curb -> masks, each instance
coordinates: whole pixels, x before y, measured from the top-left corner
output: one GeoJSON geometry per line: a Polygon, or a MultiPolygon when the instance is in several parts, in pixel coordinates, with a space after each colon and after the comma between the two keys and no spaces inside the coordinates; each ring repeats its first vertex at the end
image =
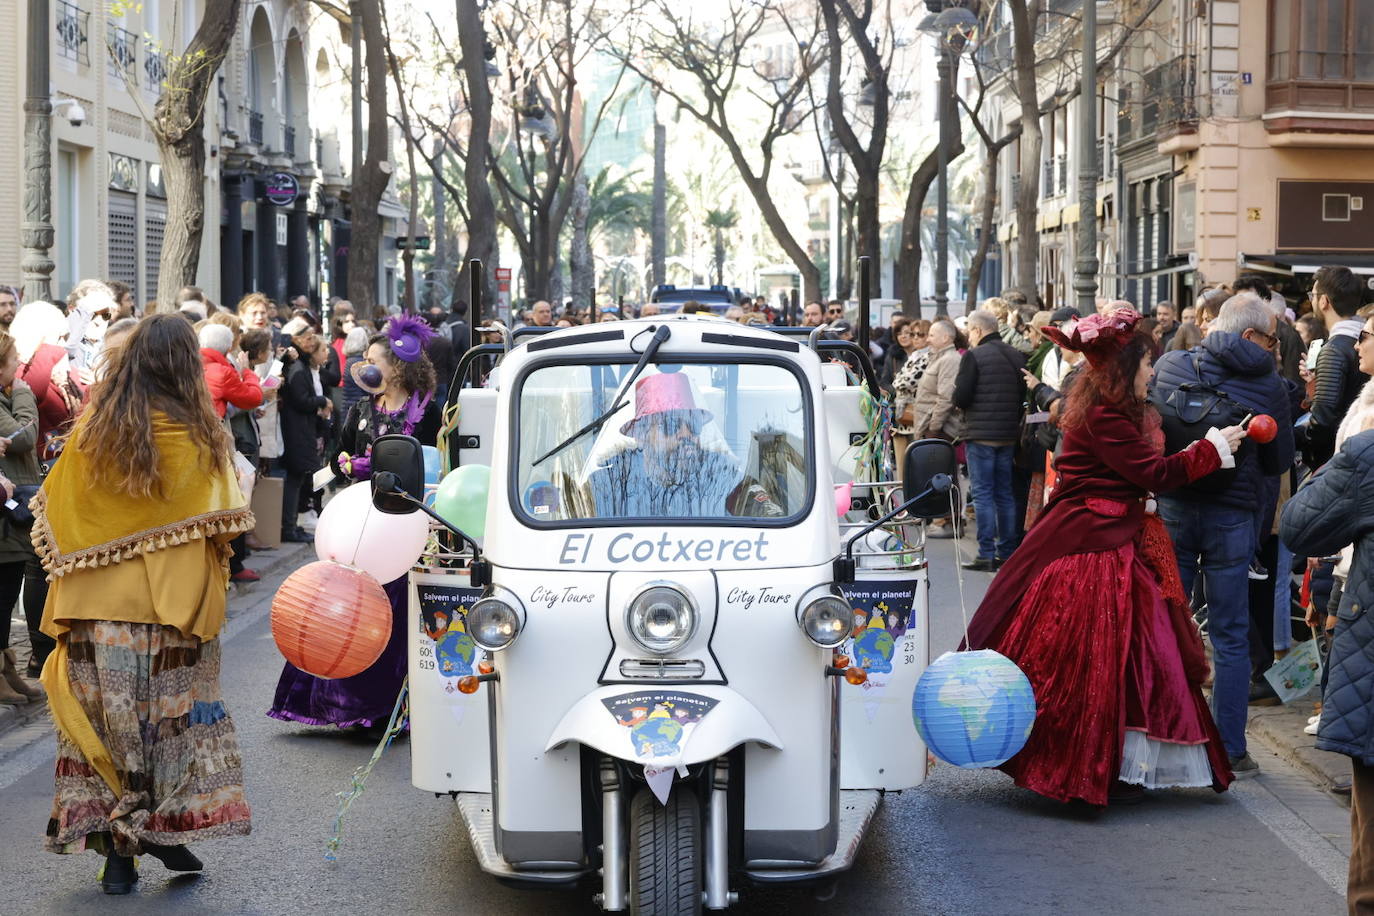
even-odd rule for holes
{"type": "MultiPolygon", "coordinates": [[[[262,581],[246,583],[230,583],[226,620],[235,616],[238,610],[253,603],[252,599],[267,580],[284,568],[301,565],[308,557],[314,558],[314,543],[292,543],[278,548],[255,551],[244,564],[258,573],[262,581]]],[[[21,705],[0,705],[0,737],[14,729],[48,718],[48,705],[44,697],[21,705]]]]}
{"type": "Polygon", "coordinates": [[[1319,750],[1315,746],[1316,737],[1303,732],[1310,714],[1312,701],[1307,699],[1288,706],[1251,708],[1247,731],[1249,736],[1258,740],[1346,807],[1350,805],[1351,763],[1344,755],[1319,750]]]}

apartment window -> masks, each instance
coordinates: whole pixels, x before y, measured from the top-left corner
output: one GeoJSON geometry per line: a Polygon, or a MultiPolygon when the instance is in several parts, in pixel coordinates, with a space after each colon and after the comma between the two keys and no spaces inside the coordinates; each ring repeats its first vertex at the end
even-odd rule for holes
{"type": "Polygon", "coordinates": [[[1364,0],[1270,0],[1269,81],[1343,81],[1374,82],[1374,5],[1364,0]]]}

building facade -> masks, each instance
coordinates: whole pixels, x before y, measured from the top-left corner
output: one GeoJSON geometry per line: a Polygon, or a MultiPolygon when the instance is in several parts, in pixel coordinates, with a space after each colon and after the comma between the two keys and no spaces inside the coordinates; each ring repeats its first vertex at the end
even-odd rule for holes
{"type": "MultiPolygon", "coordinates": [[[[1166,0],[1155,6],[1124,0],[1099,6],[1101,65],[1094,146],[1100,176],[1096,204],[1101,295],[1128,299],[1147,311],[1162,300],[1188,304],[1205,284],[1231,281],[1242,272],[1258,272],[1295,302],[1302,300],[1316,267],[1337,262],[1374,277],[1374,205],[1374,4],[1360,0],[1166,0]]],[[[1081,99],[1069,94],[1078,62],[1052,54],[1053,48],[1079,48],[1075,12],[1082,0],[1052,2],[1040,45],[1045,106],[1040,181],[1038,290],[1047,308],[1072,303],[1079,212],[1077,188],[1081,99]]],[[[1014,285],[1019,146],[1015,143],[1003,152],[997,223],[1005,286],[1014,285]]],[[[997,87],[1002,122],[1009,125],[1020,112],[1005,81],[997,87]]]]}
{"type": "MultiPolygon", "coordinates": [[[[347,268],[350,113],[348,24],[301,0],[258,0],[244,3],[234,39],[206,106],[206,214],[197,281],[214,301],[232,306],[243,293],[258,289],[279,300],[304,293],[317,302],[343,291],[347,268]]],[[[162,90],[171,54],[181,51],[193,35],[207,0],[148,0],[119,7],[96,0],[52,0],[48,27],[52,97],[56,105],[52,128],[53,296],[62,299],[80,279],[94,277],[126,283],[142,304],[155,300],[167,208],[157,145],[147,121],[162,90]],[[82,110],[80,124],[70,118],[76,105],[82,110]]],[[[24,145],[15,141],[4,154],[10,167],[0,169],[0,283],[19,285],[24,145]]],[[[0,20],[16,24],[0,41],[0,90],[19,100],[25,96],[27,5],[23,0],[0,0],[0,20]]],[[[404,234],[403,209],[390,197],[382,205],[387,236],[381,247],[377,301],[386,306],[398,302],[395,235],[404,234]]],[[[11,137],[23,137],[23,108],[15,103],[8,114],[11,137]]]]}

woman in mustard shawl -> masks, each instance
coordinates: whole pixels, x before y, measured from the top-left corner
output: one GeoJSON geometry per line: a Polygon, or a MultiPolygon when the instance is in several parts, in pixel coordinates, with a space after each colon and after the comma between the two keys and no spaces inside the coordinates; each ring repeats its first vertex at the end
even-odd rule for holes
{"type": "Polygon", "coordinates": [[[46,848],[63,854],[91,849],[107,857],[99,877],[106,893],[127,894],[137,880],[133,856],[147,853],[175,871],[199,871],[202,863],[185,847],[191,841],[249,833],[251,816],[243,795],[238,740],[220,696],[218,634],[224,622],[230,540],[253,525],[230,463],[231,443],[211,404],[193,330],[180,315],[156,315],[143,320],[110,356],[107,374],[96,385],[56,465],[33,501],[33,542],[51,583],[41,629],[58,641],[42,675],[58,732],[55,799],[46,848]]]}

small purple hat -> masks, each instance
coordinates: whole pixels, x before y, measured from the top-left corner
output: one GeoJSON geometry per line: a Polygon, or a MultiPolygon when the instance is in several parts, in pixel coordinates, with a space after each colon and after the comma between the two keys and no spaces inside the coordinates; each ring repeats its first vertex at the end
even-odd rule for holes
{"type": "Polygon", "coordinates": [[[415,362],[425,351],[425,346],[434,336],[434,332],[422,318],[408,314],[401,314],[389,320],[385,329],[391,351],[400,360],[408,363],[415,362]]]}

